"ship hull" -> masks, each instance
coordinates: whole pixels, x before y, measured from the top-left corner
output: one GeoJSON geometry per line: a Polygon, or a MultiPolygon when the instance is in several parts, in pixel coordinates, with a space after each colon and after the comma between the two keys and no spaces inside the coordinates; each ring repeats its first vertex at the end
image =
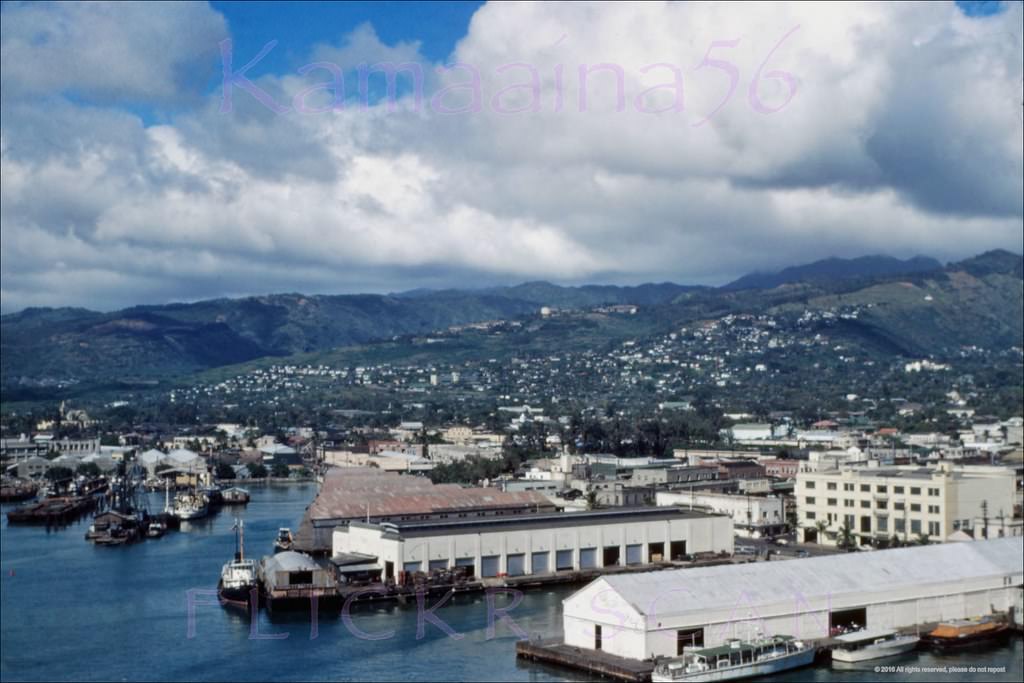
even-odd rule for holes
{"type": "Polygon", "coordinates": [[[1009,634],[1010,630],[1008,626],[1002,625],[1003,627],[975,635],[970,635],[958,638],[947,638],[926,636],[923,640],[931,649],[941,652],[955,652],[975,647],[982,647],[986,645],[999,642],[1009,634]]]}
{"type": "Polygon", "coordinates": [[[871,646],[856,650],[835,649],[831,652],[833,661],[848,663],[867,661],[894,656],[912,651],[918,646],[919,639],[915,637],[899,641],[871,646]]]}
{"type": "Polygon", "coordinates": [[[656,670],[652,675],[652,683],[666,683],[718,681],[736,680],[769,675],[809,665],[814,661],[816,652],[814,648],[809,648],[804,650],[775,658],[760,661],[744,665],[678,675],[674,677],[670,675],[659,674],[656,670]]]}

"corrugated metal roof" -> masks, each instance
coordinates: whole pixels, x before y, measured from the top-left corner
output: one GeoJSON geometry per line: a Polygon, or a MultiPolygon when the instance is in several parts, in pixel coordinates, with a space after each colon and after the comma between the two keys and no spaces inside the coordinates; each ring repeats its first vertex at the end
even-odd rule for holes
{"type": "Polygon", "coordinates": [[[319,565],[309,556],[293,551],[285,551],[274,555],[265,557],[263,562],[265,571],[269,573],[271,572],[282,571],[290,572],[295,571],[308,571],[320,569],[319,565]]]}
{"type": "MultiPolygon", "coordinates": [[[[646,615],[655,603],[657,616],[678,615],[737,605],[775,604],[798,595],[807,600],[853,593],[910,590],[917,586],[982,577],[1024,573],[1024,537],[1016,537],[966,543],[942,544],[868,552],[861,552],[785,561],[763,562],[608,576],[597,579],[609,586],[640,613],[646,615]]],[[[565,600],[567,609],[576,595],[565,600]]]]}
{"type": "Polygon", "coordinates": [[[439,512],[518,507],[527,508],[534,506],[549,508],[553,505],[544,495],[537,492],[506,492],[496,489],[466,488],[453,484],[433,485],[428,478],[384,472],[375,468],[337,468],[328,471],[320,491],[308,510],[311,520],[356,519],[366,517],[368,510],[371,517],[389,517],[434,514],[439,512]]]}

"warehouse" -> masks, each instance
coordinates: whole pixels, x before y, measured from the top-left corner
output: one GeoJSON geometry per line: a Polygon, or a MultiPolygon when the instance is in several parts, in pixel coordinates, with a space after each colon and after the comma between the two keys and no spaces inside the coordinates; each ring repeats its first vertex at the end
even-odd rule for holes
{"type": "Polygon", "coordinates": [[[832,628],[855,624],[872,628],[902,628],[935,621],[978,616],[1008,609],[1018,599],[1024,583],[1024,538],[1001,539],[853,553],[787,561],[752,563],[600,577],[562,602],[565,644],[637,660],[660,656],[678,656],[684,647],[717,646],[734,637],[786,634],[805,639],[827,638],[832,628]]]}
{"type": "Polygon", "coordinates": [[[637,566],[675,560],[697,553],[733,553],[732,521],[727,517],[671,508],[639,508],[570,513],[536,514],[502,518],[458,519],[386,523],[351,522],[346,526],[336,528],[333,535],[333,557],[342,575],[348,562],[364,571],[369,564],[376,567],[384,578],[399,579],[411,573],[464,567],[469,575],[483,577],[538,575],[563,571],[595,570],[615,566],[637,566]]]}

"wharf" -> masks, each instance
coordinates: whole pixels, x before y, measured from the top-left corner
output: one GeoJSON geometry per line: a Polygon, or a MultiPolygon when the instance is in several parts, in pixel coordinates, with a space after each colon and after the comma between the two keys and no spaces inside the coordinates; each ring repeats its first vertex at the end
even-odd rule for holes
{"type": "Polygon", "coordinates": [[[517,658],[570,668],[627,683],[649,683],[655,664],[648,660],[642,661],[623,658],[600,651],[586,650],[567,645],[556,639],[521,640],[516,643],[516,654],[517,658]]]}
{"type": "Polygon", "coordinates": [[[21,506],[7,513],[9,523],[46,524],[56,524],[70,521],[95,508],[98,502],[96,496],[72,496],[68,497],[48,498],[38,502],[21,506]]]}

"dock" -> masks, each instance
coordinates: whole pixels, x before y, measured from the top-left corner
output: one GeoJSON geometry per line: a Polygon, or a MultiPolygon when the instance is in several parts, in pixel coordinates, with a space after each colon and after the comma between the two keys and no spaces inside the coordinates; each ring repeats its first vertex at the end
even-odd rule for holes
{"type": "Polygon", "coordinates": [[[21,506],[7,513],[9,524],[58,524],[71,521],[94,509],[97,505],[97,496],[69,496],[67,497],[48,498],[38,502],[21,506]]]}
{"type": "Polygon", "coordinates": [[[628,683],[650,683],[655,663],[649,660],[642,661],[623,658],[600,651],[587,650],[567,645],[556,639],[519,640],[516,644],[516,654],[517,658],[568,668],[628,683]]]}

